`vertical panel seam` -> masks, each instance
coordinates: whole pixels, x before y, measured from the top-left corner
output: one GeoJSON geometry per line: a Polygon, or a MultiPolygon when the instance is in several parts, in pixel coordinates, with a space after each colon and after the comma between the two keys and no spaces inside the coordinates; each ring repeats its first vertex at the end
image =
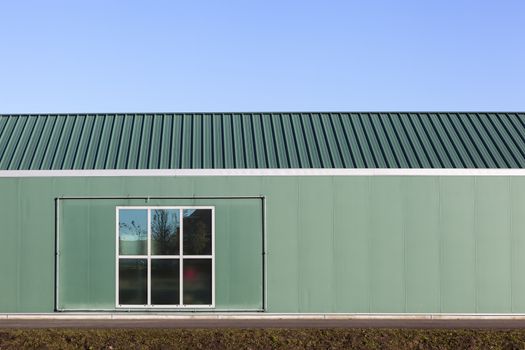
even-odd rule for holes
{"type": "Polygon", "coordinates": [[[332,241],[331,252],[332,250],[332,284],[331,282],[333,299],[332,306],[332,312],[336,312],[338,309],[338,300],[337,296],[338,286],[337,273],[336,254],[335,249],[336,245],[335,224],[335,200],[336,192],[334,191],[335,183],[335,179],[332,175],[331,180],[331,195],[332,199],[331,203],[332,223],[331,227],[332,241]]]}
{"type": "Polygon", "coordinates": [[[438,176],[437,180],[438,190],[438,211],[439,209],[438,218],[438,224],[439,246],[439,262],[438,266],[439,270],[439,312],[443,312],[443,268],[444,254],[443,250],[444,246],[443,237],[443,208],[442,189],[443,191],[442,184],[442,178],[438,176]]]}
{"type": "Polygon", "coordinates": [[[92,203],[89,203],[87,207],[87,218],[88,216],[87,225],[87,242],[86,246],[88,254],[87,275],[88,300],[91,305],[92,301],[92,296],[91,283],[92,285],[91,276],[91,267],[92,259],[90,253],[91,249],[90,220],[91,214],[91,207],[92,203]]]}
{"type": "Polygon", "coordinates": [[[510,245],[509,249],[510,269],[509,268],[510,274],[509,282],[510,284],[509,288],[510,300],[510,312],[512,313],[514,309],[513,296],[513,279],[514,275],[513,266],[514,268],[513,260],[514,256],[513,252],[515,244],[513,226],[512,222],[513,218],[512,213],[512,180],[509,176],[507,179],[508,183],[508,196],[509,210],[508,208],[509,214],[509,227],[510,239],[509,241],[510,245]]]}
{"type": "Polygon", "coordinates": [[[477,313],[479,310],[479,291],[478,293],[479,285],[478,259],[478,241],[477,226],[478,218],[477,220],[478,214],[478,206],[477,181],[477,177],[474,177],[473,185],[474,199],[473,204],[474,208],[474,213],[473,220],[474,218],[473,228],[474,246],[475,268],[475,312],[477,313]]]}
{"type": "Polygon", "coordinates": [[[297,258],[297,265],[296,263],[297,269],[297,312],[300,312],[302,308],[301,305],[301,280],[302,282],[301,273],[301,243],[300,245],[301,239],[300,235],[301,229],[301,213],[300,206],[301,200],[300,196],[301,188],[300,186],[301,182],[301,178],[297,182],[297,234],[297,253],[298,251],[297,258]]]}
{"type": "Polygon", "coordinates": [[[372,252],[371,254],[372,246],[372,235],[373,231],[371,230],[372,226],[371,224],[372,220],[371,210],[372,206],[372,178],[367,176],[367,209],[368,207],[367,213],[368,217],[367,224],[367,269],[367,303],[368,313],[371,313],[372,295],[372,287],[371,262],[372,252]]]}
{"type": "MultiPolygon", "coordinates": [[[[17,252],[21,252],[22,248],[22,219],[21,215],[22,211],[21,198],[21,179],[16,179],[17,190],[17,194],[18,220],[17,241],[16,248],[17,252]]],[[[20,300],[21,288],[20,289],[21,281],[21,260],[24,255],[22,254],[17,254],[16,265],[16,311],[21,311],[20,304],[21,304],[20,300]]]]}
{"type": "Polygon", "coordinates": [[[407,216],[407,202],[408,202],[406,186],[406,179],[404,176],[401,180],[401,185],[402,195],[403,199],[401,208],[402,212],[402,224],[403,246],[403,279],[404,301],[404,312],[407,312],[408,306],[407,297],[408,299],[407,282],[407,240],[406,236],[407,216]]]}

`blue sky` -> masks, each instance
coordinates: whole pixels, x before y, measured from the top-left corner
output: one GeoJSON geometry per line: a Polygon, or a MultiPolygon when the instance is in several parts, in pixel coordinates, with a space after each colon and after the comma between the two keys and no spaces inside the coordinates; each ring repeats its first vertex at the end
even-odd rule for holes
{"type": "Polygon", "coordinates": [[[0,113],[114,112],[229,111],[287,111],[484,110],[525,111],[525,1],[448,0],[290,1],[283,0],[247,1],[44,1],[4,0],[0,4],[0,113]]]}

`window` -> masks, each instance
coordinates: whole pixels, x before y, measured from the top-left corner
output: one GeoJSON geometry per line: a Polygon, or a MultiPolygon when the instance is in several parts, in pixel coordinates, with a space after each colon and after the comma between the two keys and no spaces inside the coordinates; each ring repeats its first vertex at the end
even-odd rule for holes
{"type": "Polygon", "coordinates": [[[116,307],[137,308],[181,308],[214,307],[214,207],[117,207],[117,217],[116,296],[116,307]]]}

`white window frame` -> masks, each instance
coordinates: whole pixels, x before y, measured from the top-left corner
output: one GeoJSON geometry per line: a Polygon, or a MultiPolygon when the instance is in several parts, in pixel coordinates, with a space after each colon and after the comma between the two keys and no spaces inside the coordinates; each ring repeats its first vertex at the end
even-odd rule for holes
{"type": "Polygon", "coordinates": [[[188,309],[215,308],[215,206],[116,206],[116,250],[115,254],[116,258],[115,262],[116,284],[115,307],[121,309],[188,309]],[[180,255],[151,255],[151,211],[160,209],[180,210],[180,222],[179,249],[180,255]],[[187,305],[183,304],[183,279],[183,267],[185,259],[210,259],[212,264],[212,304],[195,304],[187,305]],[[174,305],[151,305],[151,259],[179,259],[179,300],[180,304],[174,305]],[[184,233],[183,222],[183,211],[187,209],[207,209],[211,210],[212,217],[211,238],[211,255],[184,255],[183,248],[183,237],[184,233]],[[143,305],[119,304],[119,259],[147,259],[147,304],[143,305]],[[119,212],[126,209],[131,210],[147,210],[147,255],[120,255],[119,238],[119,212]]]}

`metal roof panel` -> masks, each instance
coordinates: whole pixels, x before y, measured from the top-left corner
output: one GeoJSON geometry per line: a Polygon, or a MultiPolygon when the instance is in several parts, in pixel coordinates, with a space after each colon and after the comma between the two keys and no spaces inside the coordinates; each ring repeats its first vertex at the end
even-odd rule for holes
{"type": "Polygon", "coordinates": [[[320,112],[313,113],[289,112],[284,113],[193,113],[95,114],[0,115],[0,170],[149,169],[225,169],[264,168],[269,169],[310,168],[525,168],[525,113],[491,112],[462,113],[442,112],[320,112]]]}

